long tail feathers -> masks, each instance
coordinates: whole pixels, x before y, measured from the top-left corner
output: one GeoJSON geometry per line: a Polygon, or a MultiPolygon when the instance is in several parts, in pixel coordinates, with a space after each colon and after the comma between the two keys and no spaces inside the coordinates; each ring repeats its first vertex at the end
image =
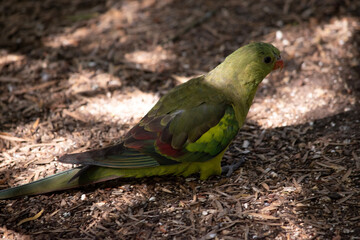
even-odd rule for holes
{"type": "Polygon", "coordinates": [[[81,168],[74,168],[45,178],[23,185],[3,190],[0,191],[0,199],[6,199],[26,195],[32,195],[44,193],[61,190],[70,188],[78,186],[78,181],[68,182],[75,174],[81,170],[81,168]]]}
{"type": "Polygon", "coordinates": [[[30,195],[34,195],[57,191],[73,188],[97,182],[100,182],[120,177],[123,176],[119,170],[115,171],[109,168],[93,166],[88,167],[80,167],[71,169],[36,181],[23,185],[7,189],[0,190],[0,200],[12,198],[21,196],[30,195]]]}

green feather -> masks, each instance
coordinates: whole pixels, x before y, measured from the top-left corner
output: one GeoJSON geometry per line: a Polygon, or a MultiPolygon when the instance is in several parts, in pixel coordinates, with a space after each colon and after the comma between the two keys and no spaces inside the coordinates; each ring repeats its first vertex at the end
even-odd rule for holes
{"type": "Polygon", "coordinates": [[[226,147],[236,135],[239,129],[237,120],[236,120],[234,111],[232,107],[228,107],[224,115],[218,124],[210,129],[200,137],[197,141],[193,143],[189,143],[185,148],[190,152],[204,152],[208,153],[213,156],[217,155],[221,151],[226,148],[226,147]]]}

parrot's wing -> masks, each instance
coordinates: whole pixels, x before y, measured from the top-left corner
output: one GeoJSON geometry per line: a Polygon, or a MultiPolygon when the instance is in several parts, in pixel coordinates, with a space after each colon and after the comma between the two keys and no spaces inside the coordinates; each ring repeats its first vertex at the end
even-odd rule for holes
{"type": "Polygon", "coordinates": [[[59,158],[59,162],[86,165],[94,165],[107,167],[118,168],[128,168],[145,167],[149,167],[158,166],[159,164],[153,157],[144,154],[138,151],[126,148],[122,143],[104,148],[80,153],[70,154],[65,155],[59,158]]]}
{"type": "Polygon", "coordinates": [[[232,107],[221,94],[208,85],[201,85],[201,78],[192,80],[187,84],[183,84],[180,88],[176,88],[159,101],[149,113],[134,127],[127,133],[122,144],[117,145],[103,149],[76,154],[68,155],[58,159],[63,162],[87,165],[94,165],[118,168],[127,168],[150,167],[175,164],[182,162],[189,162],[206,161],[217,155],[226,148],[238,131],[239,127],[232,107]]]}

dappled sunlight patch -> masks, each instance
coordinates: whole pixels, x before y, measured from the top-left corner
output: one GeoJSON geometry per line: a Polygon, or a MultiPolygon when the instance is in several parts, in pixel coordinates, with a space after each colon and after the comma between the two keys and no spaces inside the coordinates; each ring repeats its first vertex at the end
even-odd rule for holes
{"type": "Polygon", "coordinates": [[[8,51],[4,50],[0,50],[0,68],[1,70],[1,66],[8,64],[17,62],[21,61],[25,59],[25,56],[20,54],[9,53],[8,51]]]}
{"type": "Polygon", "coordinates": [[[318,87],[313,89],[305,88],[296,88],[285,86],[278,88],[276,94],[265,98],[256,99],[249,112],[248,118],[265,128],[270,128],[303,123],[335,114],[341,112],[350,110],[356,103],[356,97],[339,94],[333,90],[329,90],[318,87]]]}
{"type": "Polygon", "coordinates": [[[30,239],[30,236],[27,234],[23,234],[19,233],[16,231],[10,230],[12,229],[7,229],[6,226],[1,226],[0,229],[0,237],[1,235],[3,239],[30,239]]]}
{"type": "Polygon", "coordinates": [[[74,38],[70,38],[68,35],[60,34],[58,35],[49,37],[45,40],[43,42],[44,46],[49,47],[56,48],[68,46],[77,46],[78,44],[78,40],[74,38]]]}
{"type": "MultiPolygon", "coordinates": [[[[70,85],[70,92],[74,94],[94,92],[94,91],[111,89],[118,88],[122,85],[120,78],[111,74],[107,73],[94,73],[90,71],[85,71],[85,70],[80,73],[76,73],[71,75],[68,81],[70,85]]],[[[88,64],[93,64],[95,63],[90,61],[88,64]]]]}
{"type": "MultiPolygon", "coordinates": [[[[329,45],[326,47],[333,48],[334,52],[336,49],[332,47],[341,47],[346,43],[352,40],[352,39],[360,27],[360,23],[358,19],[353,17],[344,17],[340,18],[336,18],[332,19],[329,23],[323,24],[317,27],[315,34],[316,38],[313,40],[318,41],[323,41],[326,43],[333,43],[333,45],[329,45]]],[[[353,53],[349,54],[352,55],[353,53]]]]}
{"type": "Polygon", "coordinates": [[[271,42],[281,50],[284,59],[285,67],[282,72],[274,72],[261,84],[253,105],[249,113],[249,118],[263,127],[278,127],[307,122],[326,117],[341,112],[347,111],[355,107],[358,101],[352,93],[352,86],[356,86],[353,79],[356,74],[354,68],[359,64],[357,47],[351,41],[360,26],[359,19],[351,17],[332,18],[327,23],[319,23],[314,19],[308,23],[275,31],[264,38],[271,42]]]}
{"type": "Polygon", "coordinates": [[[352,58],[356,57],[357,51],[348,51],[351,50],[358,50],[356,49],[350,49],[356,46],[351,46],[352,40],[355,36],[360,26],[360,22],[359,19],[352,17],[336,17],[324,23],[320,23],[315,19],[313,19],[308,23],[275,31],[264,38],[270,41],[282,51],[284,52],[287,60],[294,59],[303,62],[307,57],[312,56],[315,58],[311,61],[315,60],[319,61],[321,67],[343,60],[340,58],[352,58]],[[307,32],[309,30],[312,32],[307,32]]]}
{"type": "MultiPolygon", "coordinates": [[[[79,46],[79,44],[85,40],[93,39],[97,38],[98,34],[102,34],[107,30],[121,26],[121,15],[113,13],[118,13],[118,10],[113,9],[103,14],[97,14],[92,17],[93,18],[88,20],[94,23],[89,27],[75,24],[73,27],[65,28],[62,32],[57,34],[53,34],[43,39],[44,46],[53,48],[66,47],[72,46],[73,47],[86,47],[83,45],[79,46]]],[[[115,35],[119,35],[118,31],[114,31],[115,35]]]]}
{"type": "Polygon", "coordinates": [[[142,92],[142,91],[133,88],[129,88],[121,93],[114,94],[111,98],[104,96],[100,96],[85,98],[86,104],[78,108],[76,112],[81,115],[84,116],[84,120],[93,122],[112,123],[122,124],[127,123],[131,123],[139,121],[152,107],[158,100],[158,96],[154,94],[142,92]]]}
{"type": "Polygon", "coordinates": [[[80,14],[68,17],[68,20],[74,22],[73,26],[66,28],[59,34],[54,34],[44,38],[43,42],[44,46],[56,48],[68,46],[88,48],[87,44],[91,44],[90,40],[97,40],[92,44],[98,46],[101,41],[102,45],[111,41],[112,43],[115,39],[119,39],[122,41],[120,36],[124,36],[124,39],[128,38],[124,34],[124,27],[138,19],[139,4],[136,2],[124,2],[111,8],[103,13],[91,12],[87,14],[80,14]],[[89,23],[85,25],[80,23],[85,20],[89,23]],[[100,34],[104,37],[99,41],[98,39],[100,34]]]}
{"type": "Polygon", "coordinates": [[[125,54],[125,59],[130,62],[134,63],[136,67],[140,69],[140,68],[153,71],[160,71],[160,72],[170,67],[170,63],[166,63],[169,61],[174,60],[175,56],[171,51],[167,50],[160,46],[156,46],[151,50],[146,51],[142,50],[137,50],[133,52],[125,54]]]}
{"type": "Polygon", "coordinates": [[[16,168],[16,164],[20,164],[21,168],[19,173],[16,178],[11,178],[7,179],[6,184],[2,187],[9,186],[13,186],[26,183],[31,182],[67,169],[72,167],[69,165],[63,165],[58,163],[55,158],[56,155],[62,155],[69,145],[73,144],[70,138],[67,140],[60,138],[54,139],[46,143],[29,143],[23,147],[10,149],[3,153],[4,159],[0,163],[0,170],[7,169],[11,169],[16,168]],[[21,171],[25,169],[27,171],[21,171]]]}

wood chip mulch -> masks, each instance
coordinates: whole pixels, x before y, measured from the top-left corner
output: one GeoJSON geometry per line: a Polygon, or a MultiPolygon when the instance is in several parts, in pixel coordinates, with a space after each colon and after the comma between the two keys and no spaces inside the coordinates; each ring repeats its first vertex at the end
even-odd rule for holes
{"type": "Polygon", "coordinates": [[[0,1],[0,115],[0,189],[27,183],[72,167],[56,162],[57,157],[67,153],[97,148],[121,141],[121,137],[148,111],[159,98],[173,87],[213,68],[235,49],[251,41],[270,41],[282,51],[286,67],[282,72],[273,72],[261,84],[246,123],[225,155],[224,165],[246,158],[245,164],[228,178],[219,175],[201,182],[196,175],[187,178],[177,177],[156,177],[140,179],[120,179],[71,190],[10,200],[0,200],[0,237],[4,239],[333,239],[359,239],[360,233],[360,38],[360,2],[335,0],[213,1],[146,0],[140,1],[69,1],[0,1]]]}

